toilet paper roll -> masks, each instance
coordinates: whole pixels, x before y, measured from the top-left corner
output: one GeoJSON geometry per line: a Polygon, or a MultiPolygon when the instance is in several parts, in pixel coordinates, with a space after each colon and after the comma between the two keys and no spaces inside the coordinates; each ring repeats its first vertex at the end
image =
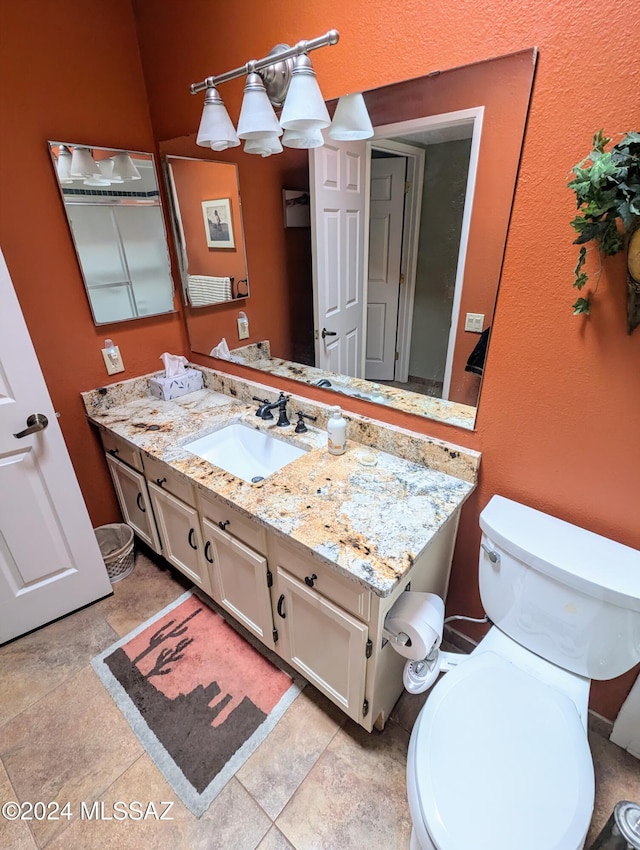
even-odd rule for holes
{"type": "Polygon", "coordinates": [[[444,616],[444,602],[439,596],[430,593],[412,592],[403,592],[385,618],[385,629],[393,636],[406,635],[409,640],[404,644],[392,640],[391,645],[401,656],[416,661],[426,658],[433,648],[438,648],[441,644],[444,616]]]}

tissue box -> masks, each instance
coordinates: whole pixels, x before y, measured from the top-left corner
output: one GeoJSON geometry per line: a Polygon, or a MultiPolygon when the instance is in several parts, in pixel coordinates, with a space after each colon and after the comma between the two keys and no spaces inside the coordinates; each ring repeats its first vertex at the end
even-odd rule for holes
{"type": "Polygon", "coordinates": [[[165,400],[172,400],[185,394],[202,389],[203,385],[202,373],[195,369],[188,369],[181,375],[172,377],[158,376],[150,378],[149,385],[151,395],[157,398],[165,400]]]}

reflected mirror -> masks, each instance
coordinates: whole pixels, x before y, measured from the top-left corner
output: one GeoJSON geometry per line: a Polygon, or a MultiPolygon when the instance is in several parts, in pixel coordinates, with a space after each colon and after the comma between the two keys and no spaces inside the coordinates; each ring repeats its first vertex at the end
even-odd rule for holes
{"type": "Polygon", "coordinates": [[[168,249],[153,155],[148,153],[84,146],[66,142],[49,142],[49,147],[92,313],[96,326],[148,316],[174,312],[173,287],[168,249]]]}
{"type": "MultiPolygon", "coordinates": [[[[327,140],[324,147],[310,151],[311,172],[300,151],[288,151],[259,162],[235,149],[224,154],[239,163],[248,256],[260,259],[253,265],[252,296],[259,318],[247,310],[253,332],[247,343],[230,344],[232,358],[248,366],[462,427],[473,428],[485,362],[535,68],[536,50],[531,49],[363,92],[376,136],[356,149],[327,140]],[[280,199],[286,188],[311,195],[311,228],[286,229],[280,199]],[[353,307],[358,321],[339,324],[347,307],[353,307]],[[337,197],[342,186],[347,199],[337,197]]],[[[208,355],[231,325],[213,317],[205,332],[188,330],[193,350],[208,355]]],[[[195,137],[163,143],[167,153],[195,148],[195,137]]]]}
{"type": "Polygon", "coordinates": [[[188,310],[211,307],[221,303],[249,296],[249,288],[237,171],[236,164],[187,157],[167,156],[162,161],[170,198],[174,236],[179,260],[182,282],[183,302],[188,310]]]}

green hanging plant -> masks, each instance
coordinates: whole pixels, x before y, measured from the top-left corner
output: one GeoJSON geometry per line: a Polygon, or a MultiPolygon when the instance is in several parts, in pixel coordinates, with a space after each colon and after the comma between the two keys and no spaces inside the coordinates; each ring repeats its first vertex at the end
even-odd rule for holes
{"type": "MultiPolygon", "coordinates": [[[[617,144],[605,150],[610,141],[601,130],[594,135],[592,152],[572,169],[573,178],[567,185],[576,195],[578,214],[570,224],[578,235],[573,244],[581,245],[575,270],[573,286],[581,291],[590,279],[584,269],[587,252],[586,243],[595,242],[601,256],[614,255],[627,248],[632,235],[640,224],[640,132],[630,132],[617,144]]],[[[636,303],[631,304],[631,288],[628,293],[629,333],[640,323],[640,304],[637,300],[637,290],[636,286],[636,303]]],[[[590,314],[591,298],[580,296],[573,306],[574,315],[590,314]]]]}

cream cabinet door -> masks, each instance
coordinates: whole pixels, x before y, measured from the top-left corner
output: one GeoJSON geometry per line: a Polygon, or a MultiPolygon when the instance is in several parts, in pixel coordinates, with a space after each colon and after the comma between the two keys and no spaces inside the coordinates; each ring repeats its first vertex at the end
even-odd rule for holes
{"type": "Polygon", "coordinates": [[[142,475],[110,455],[106,455],[107,463],[113,480],[114,486],[125,522],[130,525],[138,536],[157,553],[162,553],[151,505],[149,500],[146,482],[142,475]]]}
{"type": "Polygon", "coordinates": [[[278,567],[277,582],[276,626],[278,631],[277,652],[354,720],[360,724],[365,713],[364,708],[368,631],[368,627],[328,600],[278,567]]]}
{"type": "Polygon", "coordinates": [[[163,547],[163,557],[206,592],[210,592],[208,574],[202,556],[202,542],[199,526],[199,518],[196,510],[171,494],[152,483],[147,483],[163,547]]]}
{"type": "Polygon", "coordinates": [[[270,600],[268,567],[266,558],[245,545],[217,526],[209,519],[203,518],[202,523],[204,539],[204,557],[209,562],[212,573],[211,585],[213,598],[246,628],[270,648],[274,648],[273,631],[273,623],[270,600]]]}

